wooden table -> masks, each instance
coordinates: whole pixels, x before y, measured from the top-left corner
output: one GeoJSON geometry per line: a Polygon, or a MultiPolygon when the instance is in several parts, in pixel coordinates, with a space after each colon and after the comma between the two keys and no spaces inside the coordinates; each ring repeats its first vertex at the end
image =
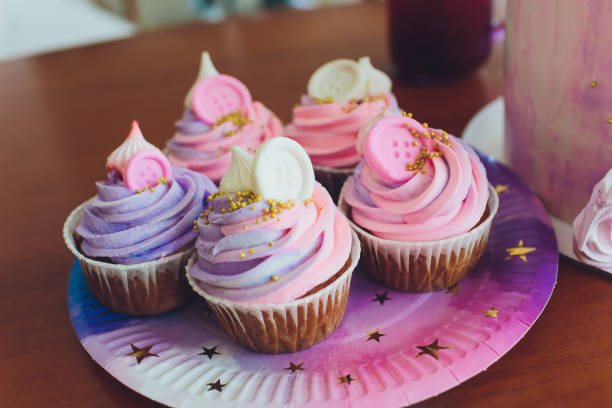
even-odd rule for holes
{"type": "MultiPolygon", "coordinates": [[[[290,118],[290,109],[304,90],[310,73],[321,63],[340,56],[355,58],[370,54],[375,65],[391,73],[392,67],[387,53],[384,8],[379,2],[310,12],[281,11],[209,25],[195,24],[144,33],[134,38],[39,56],[0,64],[0,168],[5,180],[0,209],[2,219],[0,268],[0,405],[7,407],[53,406],[98,407],[123,406],[148,407],[157,405],[123,386],[90,359],[72,330],[66,303],[67,280],[72,259],[61,238],[61,227],[70,210],[95,193],[93,182],[105,177],[105,157],[126,137],[131,119],[138,119],[148,140],[161,147],[172,134],[174,121],[181,115],[183,97],[195,77],[200,51],[209,49],[219,70],[243,79],[255,97],[263,101],[285,121],[290,118]]],[[[521,342],[489,369],[456,388],[419,405],[429,407],[468,406],[504,407],[527,406],[603,406],[612,402],[612,296],[610,280],[562,260],[557,286],[546,310],[521,342]]],[[[394,90],[402,107],[421,119],[459,135],[472,114],[502,92],[502,46],[497,44],[489,61],[477,74],[460,82],[441,86],[415,88],[395,83],[394,90]]]]}

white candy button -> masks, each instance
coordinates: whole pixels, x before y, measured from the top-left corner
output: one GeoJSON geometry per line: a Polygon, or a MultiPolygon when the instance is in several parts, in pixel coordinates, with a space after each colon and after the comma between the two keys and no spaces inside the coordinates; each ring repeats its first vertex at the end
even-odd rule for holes
{"type": "Polygon", "coordinates": [[[255,155],[253,163],[253,181],[255,192],[265,199],[273,199],[282,201],[293,200],[304,200],[312,197],[314,186],[314,173],[311,162],[305,150],[296,141],[283,137],[277,137],[268,140],[259,147],[255,155]]]}
{"type": "Polygon", "coordinates": [[[365,96],[367,76],[364,70],[359,64],[352,60],[348,59],[338,59],[327,63],[318,68],[311,76],[308,83],[308,92],[311,97],[322,99],[332,98],[334,102],[341,102],[348,101],[353,98],[361,99],[365,96]]]}
{"type": "Polygon", "coordinates": [[[374,96],[390,92],[392,85],[391,79],[382,71],[377,69],[372,65],[369,57],[361,57],[358,62],[361,67],[365,71],[368,83],[367,91],[370,95],[374,96]]]}

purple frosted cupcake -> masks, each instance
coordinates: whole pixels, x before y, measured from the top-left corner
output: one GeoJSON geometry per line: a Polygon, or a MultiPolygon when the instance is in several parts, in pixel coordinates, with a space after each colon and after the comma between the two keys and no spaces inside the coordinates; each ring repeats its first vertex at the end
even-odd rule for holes
{"type": "Polygon", "coordinates": [[[124,143],[108,157],[106,166],[109,171],[107,180],[96,182],[97,195],[75,209],[68,218],[64,226],[64,238],[68,247],[77,258],[94,295],[100,302],[114,311],[134,315],[147,315],[160,313],[178,307],[191,297],[192,293],[184,277],[186,263],[193,252],[193,244],[197,236],[197,227],[195,223],[207,204],[206,197],[217,190],[213,182],[203,175],[178,167],[173,167],[159,150],[144,139],[135,121],[130,134],[124,143]]]}

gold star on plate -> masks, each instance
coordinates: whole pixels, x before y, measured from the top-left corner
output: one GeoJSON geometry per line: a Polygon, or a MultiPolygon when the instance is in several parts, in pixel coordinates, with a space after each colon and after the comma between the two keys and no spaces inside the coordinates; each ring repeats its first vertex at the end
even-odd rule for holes
{"type": "Polygon", "coordinates": [[[368,335],[369,336],[366,341],[373,340],[377,341],[375,342],[380,342],[380,339],[381,337],[387,335],[383,333],[380,333],[378,328],[376,328],[376,330],[369,332],[371,331],[366,331],[366,332],[368,335]]]}
{"type": "Polygon", "coordinates": [[[524,247],[523,244],[523,240],[521,239],[516,247],[508,248],[506,250],[510,256],[505,257],[505,261],[507,261],[513,257],[518,257],[524,261],[525,262],[527,262],[527,259],[525,255],[536,250],[536,248],[534,247],[524,247]]]}
{"type": "Polygon", "coordinates": [[[484,311],[483,310],[484,316],[484,318],[491,318],[498,319],[498,313],[502,312],[500,311],[502,310],[498,310],[493,307],[490,307],[488,310],[484,311]]]}
{"type": "Polygon", "coordinates": [[[463,289],[456,284],[453,285],[447,288],[445,294],[454,294],[456,297],[458,294],[458,290],[463,289]]]}
{"type": "Polygon", "coordinates": [[[228,384],[221,384],[220,379],[218,379],[214,382],[208,383],[207,384],[209,387],[207,391],[216,390],[216,391],[221,392],[223,387],[227,385],[228,384]]]}
{"type": "Polygon", "coordinates": [[[210,360],[215,355],[221,355],[222,353],[216,351],[217,345],[213,346],[215,347],[210,348],[202,347],[202,348],[204,351],[203,352],[198,354],[199,355],[206,355],[210,360]]]}
{"type": "Polygon", "coordinates": [[[495,191],[499,194],[501,194],[508,191],[508,187],[509,188],[507,184],[505,185],[503,185],[499,184],[495,186],[495,191]]]}
{"type": "Polygon", "coordinates": [[[338,378],[339,381],[338,384],[346,384],[350,385],[352,381],[354,381],[357,379],[351,377],[351,374],[349,374],[339,377],[338,378]]]}
{"type": "Polygon", "coordinates": [[[393,300],[387,296],[387,291],[386,291],[381,294],[375,292],[375,298],[371,300],[374,302],[378,301],[382,306],[386,300],[393,300]]]}
{"type": "Polygon", "coordinates": [[[287,370],[291,370],[292,374],[293,373],[299,370],[306,370],[302,367],[304,363],[303,362],[296,364],[290,362],[288,367],[284,368],[287,370]]]}
{"type": "Polygon", "coordinates": [[[133,344],[130,344],[131,347],[133,351],[125,356],[136,357],[137,363],[140,364],[140,363],[144,358],[152,356],[159,357],[159,355],[158,354],[150,353],[150,351],[153,346],[154,345],[146,346],[148,347],[139,348],[133,344]]]}
{"type": "Polygon", "coordinates": [[[429,355],[438,360],[438,351],[443,349],[447,349],[451,347],[449,346],[439,346],[438,343],[438,338],[436,338],[434,342],[428,345],[422,346],[416,346],[417,349],[422,350],[414,357],[416,358],[422,355],[429,355]]]}

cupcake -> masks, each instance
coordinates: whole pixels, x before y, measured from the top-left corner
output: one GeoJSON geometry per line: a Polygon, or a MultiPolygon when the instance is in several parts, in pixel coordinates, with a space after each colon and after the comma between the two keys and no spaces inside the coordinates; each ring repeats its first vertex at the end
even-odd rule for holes
{"type": "Polygon", "coordinates": [[[313,163],[316,178],[330,193],[335,201],[343,184],[347,177],[352,174],[361,157],[354,147],[360,128],[369,120],[386,112],[399,112],[396,100],[391,91],[391,81],[385,73],[373,67],[368,57],[362,57],[358,62],[348,59],[340,59],[329,62],[318,68],[311,76],[308,83],[308,94],[302,96],[299,104],[294,107],[292,123],[285,128],[285,136],[292,138],[302,145],[308,153],[313,163]]]}
{"type": "Polygon", "coordinates": [[[429,128],[406,115],[390,115],[379,119],[363,130],[356,147],[365,157],[344,185],[339,202],[341,211],[348,216],[362,244],[366,268],[372,276],[390,288],[411,292],[423,292],[443,289],[456,284],[475,266],[485,250],[492,220],[498,210],[498,197],[487,181],[485,169],[475,152],[465,143],[441,130],[429,128]]]}
{"type": "Polygon", "coordinates": [[[70,214],[64,226],[63,237],[69,249],[77,259],[94,296],[105,306],[117,312],[133,315],[148,315],[160,313],[183,305],[193,294],[185,279],[185,266],[194,249],[193,245],[197,235],[195,221],[207,206],[206,197],[217,190],[213,182],[203,175],[181,168],[171,166],[161,151],[145,140],[136,122],[133,122],[129,136],[107,159],[108,179],[96,182],[97,195],[79,206],[70,214]]]}
{"type": "Polygon", "coordinates": [[[281,137],[268,140],[260,147],[254,157],[238,147],[233,147],[231,168],[221,181],[220,190],[209,198],[210,204],[203,219],[198,221],[199,236],[196,242],[197,254],[190,259],[188,266],[188,280],[196,292],[205,299],[227,334],[244,347],[263,353],[290,353],[309,347],[325,339],[335,330],[344,315],[352,273],[360,257],[360,245],[344,216],[340,213],[325,189],[315,181],[311,163],[304,149],[294,141],[281,137]]]}
{"type": "Polygon", "coordinates": [[[218,73],[213,65],[208,53],[204,52],[202,56],[199,76],[185,98],[183,117],[175,124],[176,132],[173,138],[167,143],[166,152],[171,163],[204,174],[217,183],[230,167],[231,157],[230,147],[238,146],[253,153],[261,143],[268,139],[282,134],[282,126],[280,120],[260,102],[253,100],[246,86],[236,78],[218,73]]]}

